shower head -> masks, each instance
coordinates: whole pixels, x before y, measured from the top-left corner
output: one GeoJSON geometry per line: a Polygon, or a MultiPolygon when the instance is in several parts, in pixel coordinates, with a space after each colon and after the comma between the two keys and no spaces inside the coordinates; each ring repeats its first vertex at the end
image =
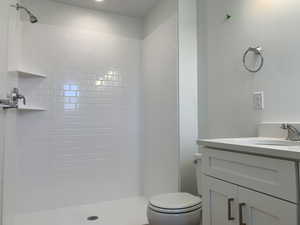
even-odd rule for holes
{"type": "Polygon", "coordinates": [[[28,15],[30,16],[30,22],[33,23],[37,23],[38,21],[37,17],[32,14],[28,15]]]}
{"type": "Polygon", "coordinates": [[[12,5],[10,6],[16,8],[16,10],[18,10],[23,9],[29,16],[30,22],[33,23],[37,23],[38,21],[37,17],[32,14],[31,11],[30,11],[25,7],[21,5],[18,3],[16,5],[12,5]]]}

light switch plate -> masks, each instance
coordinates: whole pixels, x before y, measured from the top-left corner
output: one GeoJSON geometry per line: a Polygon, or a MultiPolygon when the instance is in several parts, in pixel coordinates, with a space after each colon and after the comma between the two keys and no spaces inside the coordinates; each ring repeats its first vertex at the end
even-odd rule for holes
{"type": "Polygon", "coordinates": [[[262,91],[258,91],[260,92],[254,92],[253,95],[253,105],[255,110],[260,111],[264,109],[264,92],[262,91]]]}

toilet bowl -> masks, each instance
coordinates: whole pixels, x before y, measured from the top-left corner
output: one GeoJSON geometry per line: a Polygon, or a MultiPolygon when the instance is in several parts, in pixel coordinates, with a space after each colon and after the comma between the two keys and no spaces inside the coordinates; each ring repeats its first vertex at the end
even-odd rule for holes
{"type": "MultiPolygon", "coordinates": [[[[147,213],[148,220],[150,225],[202,225],[202,200],[200,197],[192,195],[188,193],[166,193],[168,194],[163,194],[152,197],[148,202],[147,213]]],[[[198,153],[195,156],[195,160],[197,179],[197,183],[198,193],[201,194],[201,161],[202,155],[198,153]]]]}
{"type": "Polygon", "coordinates": [[[152,198],[149,202],[147,213],[148,219],[150,225],[199,225],[201,220],[201,198],[192,195],[187,193],[168,193],[170,194],[159,195],[152,198]]]}

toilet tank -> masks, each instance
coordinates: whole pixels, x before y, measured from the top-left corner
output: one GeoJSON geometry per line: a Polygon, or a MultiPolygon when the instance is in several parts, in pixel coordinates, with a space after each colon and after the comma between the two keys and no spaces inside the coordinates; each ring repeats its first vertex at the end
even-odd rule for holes
{"type": "Polygon", "coordinates": [[[197,187],[198,195],[201,196],[202,196],[202,155],[201,153],[197,153],[194,155],[195,161],[194,161],[196,172],[197,187]]]}

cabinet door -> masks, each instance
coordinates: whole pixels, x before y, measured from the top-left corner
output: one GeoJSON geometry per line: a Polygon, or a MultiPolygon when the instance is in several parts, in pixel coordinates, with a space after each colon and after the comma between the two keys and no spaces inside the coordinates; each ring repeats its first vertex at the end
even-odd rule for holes
{"type": "Polygon", "coordinates": [[[237,186],[215,179],[205,176],[203,176],[204,181],[203,182],[204,189],[203,192],[203,224],[208,225],[238,225],[237,202],[237,186]]]}
{"type": "Polygon", "coordinates": [[[259,193],[239,187],[238,190],[239,208],[239,224],[242,225],[297,225],[297,206],[298,205],[281,200],[259,193]]]}

